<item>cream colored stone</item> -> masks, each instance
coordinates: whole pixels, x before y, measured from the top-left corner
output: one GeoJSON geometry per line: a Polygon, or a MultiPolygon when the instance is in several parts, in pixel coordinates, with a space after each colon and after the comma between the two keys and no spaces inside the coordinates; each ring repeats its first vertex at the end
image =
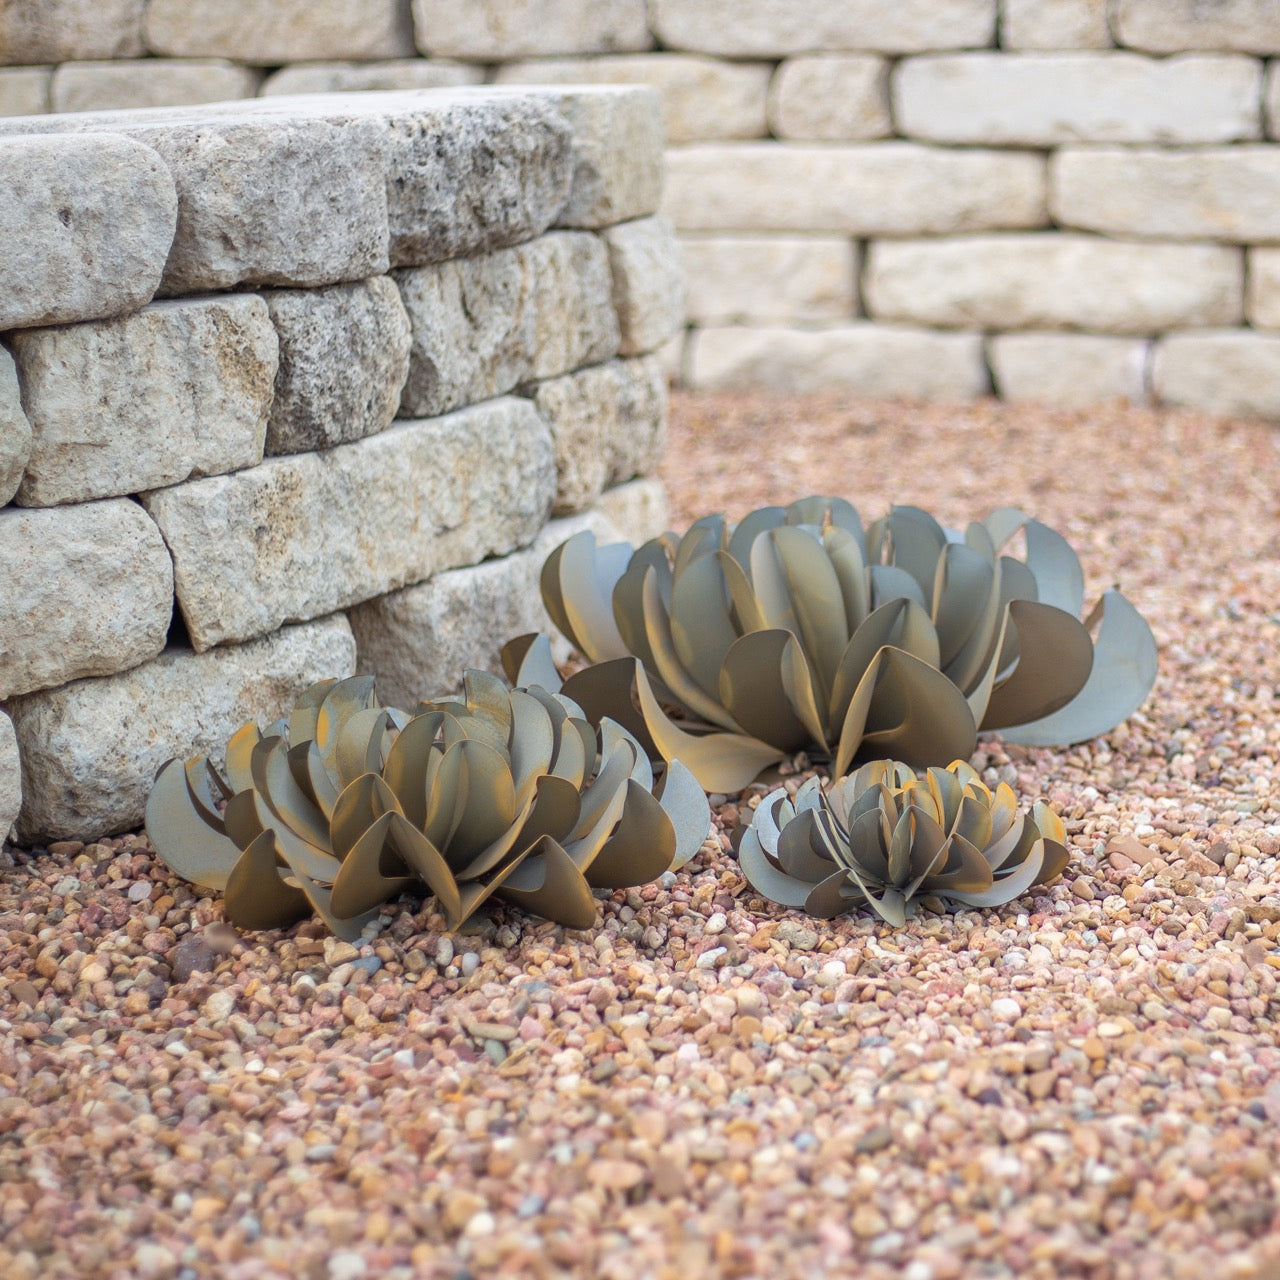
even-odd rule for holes
{"type": "Polygon", "coordinates": [[[714,327],[694,330],[691,336],[690,387],[702,391],[736,390],[749,387],[787,394],[805,394],[838,390],[866,396],[931,400],[967,399],[988,391],[980,334],[943,334],[893,325],[855,322],[821,329],[714,327]]]}
{"type": "Polygon", "coordinates": [[[1001,46],[1009,50],[1108,49],[1112,44],[1107,17],[1108,0],[1001,0],[1001,46]]]}
{"type": "Polygon", "coordinates": [[[607,490],[600,496],[595,509],[623,539],[637,546],[665,532],[669,527],[669,509],[666,491],[661,479],[655,475],[636,479],[607,490]]]}
{"type": "Polygon", "coordinates": [[[1254,328],[1280,330],[1280,249],[1257,248],[1249,251],[1248,257],[1246,315],[1248,321],[1254,328]]]}
{"type": "Polygon", "coordinates": [[[877,319],[951,327],[1002,329],[1077,328],[1114,333],[1150,333],[1173,327],[1238,323],[1242,319],[1243,263],[1240,251],[1217,245],[1170,245],[1113,241],[1067,234],[973,236],[942,240],[878,241],[870,247],[862,288],[869,313],[877,319]]]}
{"type": "Polygon", "coordinates": [[[1267,138],[1274,140],[1280,137],[1280,61],[1270,61],[1267,66],[1264,96],[1264,112],[1267,138]]]}
{"type": "Polygon", "coordinates": [[[1154,395],[1160,403],[1188,407],[1220,415],[1280,420],[1280,335],[1230,331],[1167,334],[1156,343],[1152,377],[1154,395]]]}
{"type": "Polygon", "coordinates": [[[138,505],[124,498],[35,511],[12,507],[0,510],[0,665],[0,699],[84,677],[121,671],[153,658],[163,648],[172,612],[173,585],[172,564],[159,531],[138,505]]]}
{"type": "Polygon", "coordinates": [[[1119,44],[1154,53],[1175,53],[1185,49],[1234,50],[1259,54],[1280,54],[1280,7],[1271,0],[1112,0],[1110,13],[1113,32],[1119,44]]]}
{"type": "Polygon", "coordinates": [[[888,93],[888,64],[884,58],[862,54],[820,54],[789,58],[782,63],[772,79],[769,96],[769,122],[775,137],[812,141],[861,141],[889,137],[893,132],[888,93]]]}
{"type": "Polygon", "coordinates": [[[16,735],[11,719],[0,710],[0,846],[15,833],[13,829],[19,814],[22,802],[22,784],[20,760],[16,735]]]}
{"type": "Polygon", "coordinates": [[[988,355],[998,396],[1009,401],[1031,401],[1059,407],[1078,407],[1110,400],[1123,400],[1137,405],[1146,402],[1145,376],[1150,344],[1144,340],[1085,334],[1047,333],[1008,333],[993,336],[988,342],[988,355]]]}
{"type": "Polygon", "coordinates": [[[274,458],[253,469],[191,482],[144,495],[143,503],[161,528],[174,560],[176,595],[196,651],[269,633],[283,623],[317,617],[425,579],[441,569],[459,567],[527,544],[546,521],[555,492],[554,448],[548,427],[527,399],[502,398],[433,420],[403,423],[371,437],[322,452],[274,458]]]}
{"type": "Polygon", "coordinates": [[[684,359],[687,331],[683,329],[659,349],[656,355],[670,386],[683,386],[685,381],[684,374],[684,359]]]}
{"type": "Polygon", "coordinates": [[[1160,60],[1131,53],[1001,53],[990,52],[914,58],[901,62],[893,75],[894,114],[901,134],[934,142],[1047,147],[1071,142],[1195,144],[1248,140],[1260,137],[1261,64],[1255,59],[1232,54],[1190,54],[1160,60]]]}
{"type": "Polygon", "coordinates": [[[650,48],[653,43],[646,20],[645,0],[499,0],[412,0],[417,46],[424,54],[487,62],[552,55],[616,53],[650,48]]]}
{"type": "Polygon", "coordinates": [[[0,116],[22,116],[45,113],[50,110],[50,84],[53,71],[48,67],[0,68],[0,116]]]}
{"type": "Polygon", "coordinates": [[[779,143],[710,144],[674,149],[667,156],[668,179],[664,207],[679,231],[770,231],[844,234],[853,236],[935,234],[1003,228],[1032,228],[1047,225],[1045,161],[1039,156],[1006,152],[942,149],[901,141],[856,146],[779,143]]]}
{"type": "Polygon", "coordinates": [[[78,59],[107,59],[137,57],[145,52],[142,39],[142,19],[147,0],[9,0],[0,6],[0,61],[7,63],[50,63],[78,59]]]}
{"type": "Polygon", "coordinates": [[[1238,243],[1280,241],[1280,148],[1272,146],[1240,146],[1177,151],[1122,148],[1062,149],[1051,160],[1051,202],[1057,220],[1064,225],[1116,236],[1184,240],[1210,239],[1238,243]]]}
{"type": "Polygon", "coordinates": [[[455,62],[418,58],[408,58],[377,62],[310,62],[286,66],[267,77],[260,89],[261,96],[367,91],[381,91],[447,88],[481,83],[485,75],[482,67],[455,62]]]}
{"type": "Polygon", "coordinates": [[[30,424],[23,408],[16,367],[10,353],[0,345],[0,508],[11,501],[18,488],[31,450],[32,436],[30,424]]]}
{"type": "Polygon", "coordinates": [[[10,706],[22,757],[24,800],[17,831],[24,844],[60,838],[91,838],[140,826],[155,773],[168,759],[203,752],[219,758],[229,736],[248,720],[264,726],[288,712],[297,696],[316,681],[354,674],[355,646],[347,620],[341,616],[283,629],[250,644],[223,647],[199,656],[187,650],[171,650],[132,671],[102,679],[84,680],[15,700],[10,706]]]}
{"type": "Polygon", "coordinates": [[[669,221],[662,217],[651,217],[621,224],[604,231],[613,283],[613,298],[618,315],[620,331],[619,353],[626,356],[643,354],[657,349],[679,329],[684,315],[684,283],[679,247],[669,221]]]}
{"type": "Polygon", "coordinates": [[[717,236],[687,235],[680,240],[686,280],[686,314],[693,324],[714,325],[787,321],[810,322],[853,318],[857,309],[858,247],[851,239],[814,236],[717,236]]]}
{"type": "Polygon", "coordinates": [[[251,97],[256,93],[261,75],[247,68],[217,59],[168,60],[154,58],[134,61],[64,63],[54,71],[51,90],[52,110],[59,112],[188,105],[251,97]]]}

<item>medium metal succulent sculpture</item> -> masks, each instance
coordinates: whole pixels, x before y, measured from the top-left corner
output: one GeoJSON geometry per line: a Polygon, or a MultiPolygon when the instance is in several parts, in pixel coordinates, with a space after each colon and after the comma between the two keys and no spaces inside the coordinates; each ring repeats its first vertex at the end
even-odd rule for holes
{"type": "Polygon", "coordinates": [[[946,768],[930,768],[921,776],[901,762],[878,760],[824,786],[816,776],[804,782],[792,798],[781,788],[762,799],[737,851],[744,875],[761,894],[783,905],[826,918],[866,905],[891,925],[902,925],[923,898],[959,908],[999,906],[1060,875],[1069,858],[1062,820],[1042,802],[1020,815],[1013,791],[1002,782],[993,795],[970,765],[958,759],[946,768]]]}
{"type": "Polygon", "coordinates": [[[340,937],[355,938],[383,902],[405,890],[430,890],[452,929],[494,894],[567,927],[588,928],[597,918],[592,889],[640,885],[683,863],[700,847],[711,825],[706,798],[690,773],[676,761],[668,766],[657,794],[646,751],[621,727],[606,719],[593,729],[573,700],[537,687],[509,690],[491,674],[470,671],[462,700],[423,703],[413,717],[376,704],[371,677],[319,683],[302,695],[288,718],[263,733],[249,723],[227,744],[225,772],[201,756],[171,761],[161,769],[147,804],[146,827],[160,858],[188,881],[224,891],[228,917],[241,928],[281,927],[316,911],[340,937]]]}
{"type": "MultiPolygon", "coordinates": [[[[1083,623],[1083,571],[1062,536],[1013,508],[1003,508],[956,535],[918,508],[899,506],[864,530],[856,509],[839,498],[809,497],[786,507],[762,508],[731,527],[720,515],[698,520],[682,538],[669,533],[633,549],[628,543],[597,547],[592,534],[581,532],[553,552],[543,567],[541,592],[550,617],[592,664],[562,686],[595,720],[606,714],[626,725],[657,756],[683,759],[707,791],[738,791],[768,766],[802,749],[831,758],[836,775],[868,755],[889,755],[918,766],[971,755],[979,730],[1000,730],[1007,740],[1036,745],[1065,744],[1104,734],[1142,704],[1156,676],[1155,644],[1146,623],[1122,594],[1109,590],[1083,623]],[[1025,560],[1000,552],[1020,530],[1025,536],[1025,560]],[[1089,631],[1102,620],[1096,644],[1089,631]]],[[[506,656],[513,678],[525,679],[523,663],[545,667],[542,653],[522,639],[506,656]]]]}

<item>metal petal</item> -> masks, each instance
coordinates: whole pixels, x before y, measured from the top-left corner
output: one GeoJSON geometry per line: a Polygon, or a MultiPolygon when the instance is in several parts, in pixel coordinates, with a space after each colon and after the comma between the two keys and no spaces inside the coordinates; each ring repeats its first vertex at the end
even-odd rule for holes
{"type": "Polygon", "coordinates": [[[194,803],[188,783],[188,771],[181,760],[171,760],[160,770],[147,801],[145,820],[148,835],[160,859],[172,870],[185,879],[204,887],[219,890],[224,888],[241,852],[228,837],[205,820],[194,803]]]}

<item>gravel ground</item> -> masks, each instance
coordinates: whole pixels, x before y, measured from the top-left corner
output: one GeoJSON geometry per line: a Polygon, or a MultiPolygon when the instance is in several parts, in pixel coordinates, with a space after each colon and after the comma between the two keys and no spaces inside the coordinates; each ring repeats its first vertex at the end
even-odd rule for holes
{"type": "Polygon", "coordinates": [[[312,927],[239,937],[222,923],[218,903],[174,881],[137,836],[5,854],[0,901],[0,1275],[37,1277],[548,1277],[857,1276],[869,1280],[1268,1277],[1280,1276],[1280,1057],[1276,1028],[1280,902],[1277,690],[1280,686],[1280,432],[1264,426],[1121,408],[1070,415],[986,403],[953,409],[859,402],[677,397],[667,465],[676,523],[816,491],[848,495],[870,519],[893,500],[919,503],[953,524],[1015,502],[1062,530],[1081,552],[1092,594],[1115,579],[1147,614],[1162,646],[1161,676],[1148,706],[1106,739],[1058,753],[984,744],[977,764],[1063,812],[1076,855],[1065,881],[997,912],[919,918],[897,934],[864,915],[816,923],[756,899],[727,850],[727,832],[753,792],[719,806],[718,832],[683,874],[603,900],[601,928],[576,934],[499,909],[483,933],[446,937],[438,914],[401,910],[371,944],[355,949],[312,927]]]}

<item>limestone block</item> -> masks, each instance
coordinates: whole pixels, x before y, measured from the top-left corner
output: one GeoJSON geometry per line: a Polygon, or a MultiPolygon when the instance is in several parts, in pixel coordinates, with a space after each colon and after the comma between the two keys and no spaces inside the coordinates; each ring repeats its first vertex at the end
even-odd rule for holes
{"type": "Polygon", "coordinates": [[[1004,329],[1078,328],[1117,333],[1148,333],[1178,326],[1203,326],[1238,323],[1242,317],[1243,263],[1240,251],[1217,245],[1120,242],[1067,234],[973,236],[937,241],[882,241],[871,245],[862,287],[869,313],[878,319],[944,326],[1004,329]]]}
{"type": "Polygon", "coordinates": [[[147,43],[153,52],[176,57],[218,56],[261,66],[331,58],[368,59],[407,57],[414,53],[411,25],[405,6],[397,0],[362,0],[358,5],[346,0],[274,0],[264,4],[257,0],[148,0],[144,30],[147,43]]]}
{"type": "Polygon", "coordinates": [[[45,113],[50,110],[50,85],[52,73],[49,67],[0,68],[0,116],[21,116],[45,113]]]}
{"type": "Polygon", "coordinates": [[[1280,138],[1280,62],[1273,61],[1268,64],[1264,95],[1264,112],[1266,127],[1266,136],[1272,140],[1280,138]]]}
{"type": "Polygon", "coordinates": [[[988,391],[980,334],[943,334],[899,326],[854,322],[820,329],[716,327],[694,330],[691,337],[690,386],[697,391],[736,390],[748,387],[787,394],[845,391],[864,396],[921,399],[968,399],[988,391]]]}
{"type": "Polygon", "coordinates": [[[679,246],[669,221],[662,217],[650,217],[618,225],[605,231],[613,284],[613,297],[619,320],[620,333],[619,354],[635,355],[653,351],[667,341],[680,326],[684,315],[684,285],[679,246]]]}
{"type": "Polygon", "coordinates": [[[260,75],[247,68],[217,59],[168,60],[152,59],[133,61],[63,63],[53,74],[51,93],[52,111],[73,112],[113,109],[187,105],[251,97],[256,93],[260,75]]]}
{"type": "Polygon", "coordinates": [[[988,354],[998,396],[1009,401],[1032,401],[1062,407],[1079,407],[1119,398],[1138,405],[1146,401],[1145,373],[1150,344],[1143,340],[1087,334],[1051,333],[1011,333],[992,336],[988,343],[988,354]]]}
{"type": "Polygon", "coordinates": [[[0,699],[84,677],[118,672],[153,658],[163,648],[172,613],[173,579],[170,558],[157,527],[136,504],[123,498],[68,507],[31,510],[9,507],[0,512],[0,699]]]}
{"type": "Polygon", "coordinates": [[[23,505],[44,506],[133,493],[186,479],[256,465],[261,459],[277,364],[277,341],[265,303],[257,296],[232,296],[153,303],[136,314],[118,319],[24,331],[10,335],[34,442],[17,499],[23,505]]]}
{"type": "Polygon", "coordinates": [[[556,453],[557,487],[553,513],[560,516],[592,507],[604,489],[648,472],[659,462],[665,442],[667,396],[665,378],[656,357],[612,361],[540,383],[534,390],[534,403],[550,427],[556,453]]]}
{"type": "Polygon", "coordinates": [[[621,537],[637,546],[669,529],[669,511],[666,491],[661,479],[655,475],[635,479],[607,490],[599,498],[595,509],[621,537]]]}
{"type": "Polygon", "coordinates": [[[1246,314],[1248,321],[1253,327],[1263,329],[1280,329],[1280,249],[1254,249],[1249,252],[1248,258],[1246,314]]]}
{"type": "Polygon", "coordinates": [[[484,76],[483,67],[448,61],[408,58],[376,62],[313,62],[286,66],[266,78],[259,91],[262,96],[269,96],[364,91],[386,91],[456,87],[482,83],[484,76]]]}
{"type": "Polygon", "coordinates": [[[1189,54],[1161,60],[1127,52],[1000,53],[946,55],[908,59],[898,65],[891,82],[898,130],[907,136],[935,142],[993,145],[1053,146],[1068,142],[1193,144],[1257,139],[1260,135],[1261,64],[1255,59],[1233,54],[1189,54]]]}
{"type": "Polygon", "coordinates": [[[522,245],[482,256],[394,273],[413,328],[409,375],[402,393],[400,413],[405,416],[426,417],[510,391],[523,382],[556,376],[616,354],[619,338],[607,249],[602,239],[587,232],[554,232],[522,245]]]}
{"type": "Polygon", "coordinates": [[[0,710],[0,845],[9,837],[20,812],[22,801],[22,783],[20,762],[16,734],[11,720],[8,715],[0,710]]]}
{"type": "Polygon", "coordinates": [[[1175,53],[1185,49],[1232,50],[1262,54],[1280,54],[1280,8],[1269,0],[1166,0],[1112,0],[1111,13],[1112,30],[1119,44],[1154,53],[1175,53]]]}
{"type": "Polygon", "coordinates": [[[780,57],[799,52],[852,49],[896,53],[988,46],[994,42],[997,0],[897,0],[889,5],[880,0],[820,0],[816,3],[798,4],[791,0],[652,0],[653,30],[664,46],[733,57],[780,57]]]}
{"type": "Polygon", "coordinates": [[[682,329],[655,353],[670,387],[684,386],[684,358],[687,330],[682,329]]]}
{"type": "Polygon", "coordinates": [[[16,367],[8,351],[0,346],[0,508],[11,501],[18,488],[31,450],[32,438],[30,423],[23,409],[16,367]]]}
{"type": "Polygon", "coordinates": [[[645,0],[472,0],[462,5],[453,0],[412,0],[417,46],[424,54],[490,62],[549,55],[613,53],[648,49],[654,44],[647,25],[645,0]]]}
{"type": "Polygon", "coordinates": [[[1047,225],[1045,162],[1033,154],[935,148],[901,141],[856,146],[773,143],[709,144],[673,149],[667,157],[668,175],[664,209],[680,231],[770,231],[872,235],[942,234],[1002,228],[1032,228],[1047,225]]]}
{"type": "Polygon", "coordinates": [[[1002,0],[1001,15],[1001,47],[1011,50],[1098,49],[1110,48],[1112,44],[1107,18],[1107,0],[1002,0]]]}
{"type": "Polygon", "coordinates": [[[389,277],[377,277],[360,283],[312,290],[272,290],[263,295],[279,340],[280,357],[266,435],[266,452],[273,455],[328,448],[385,430],[395,416],[409,364],[410,325],[397,289],[389,277]]]}
{"type": "Polygon", "coordinates": [[[426,578],[441,569],[456,567],[527,544],[547,520],[555,490],[554,449],[548,428],[528,400],[503,398],[433,420],[402,423],[371,437],[326,451],[270,459],[253,469],[144,494],[143,503],[159,525],[173,556],[178,600],[196,651],[268,633],[283,623],[317,617],[426,578]]]}
{"type": "Polygon", "coordinates": [[[60,838],[90,838],[140,826],[155,773],[170,758],[205,752],[218,757],[229,736],[248,720],[265,726],[289,710],[298,694],[318,680],[354,674],[355,646],[347,620],[341,616],[283,629],[260,640],[196,655],[188,650],[170,650],[142,667],[102,679],[84,680],[15,700],[10,706],[22,757],[24,797],[17,833],[24,844],[60,838]]]}
{"type": "Polygon", "coordinates": [[[529,60],[505,64],[497,69],[496,84],[632,84],[653,86],[661,96],[665,134],[668,145],[700,141],[759,138],[767,135],[766,100],[771,72],[769,64],[729,62],[690,54],[658,52],[636,55],[529,60]]]}
{"type": "Polygon", "coordinates": [[[1216,414],[1280,420],[1280,335],[1230,331],[1167,334],[1156,343],[1152,374],[1153,392],[1158,402],[1197,409],[1216,414]]]}
{"type": "Polygon", "coordinates": [[[1238,146],[1180,151],[1121,148],[1062,149],[1051,160],[1051,200],[1056,217],[1061,224],[1113,235],[1173,239],[1208,239],[1247,243],[1280,241],[1280,148],[1273,146],[1238,146]]]}
{"type": "Polygon", "coordinates": [[[7,195],[0,203],[0,241],[6,249],[0,260],[0,330],[84,320],[134,310],[155,294],[175,230],[177,199],[173,180],[157,153],[122,136],[0,138],[0,183],[7,195]]]}
{"type": "Polygon", "coordinates": [[[15,0],[0,6],[0,63],[50,63],[78,59],[107,59],[137,57],[145,52],[141,35],[143,15],[147,0],[15,0]]]}
{"type": "Polygon", "coordinates": [[[861,141],[887,137],[893,133],[888,94],[888,64],[884,58],[863,54],[819,54],[788,58],[780,65],[772,81],[769,96],[769,123],[776,137],[810,141],[861,141]]]}
{"type": "Polygon", "coordinates": [[[711,325],[847,319],[857,313],[858,247],[851,239],[815,236],[718,236],[688,235],[680,240],[686,280],[686,314],[691,323],[711,325]]]}

